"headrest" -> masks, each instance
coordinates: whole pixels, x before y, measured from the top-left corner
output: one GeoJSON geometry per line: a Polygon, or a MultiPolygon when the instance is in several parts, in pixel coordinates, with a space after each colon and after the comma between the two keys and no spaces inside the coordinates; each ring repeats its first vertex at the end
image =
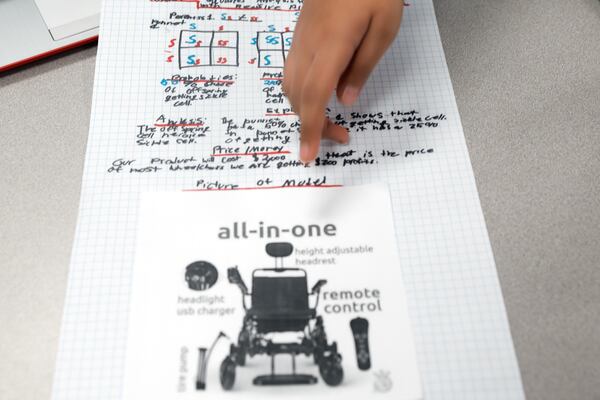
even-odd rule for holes
{"type": "Polygon", "coordinates": [[[266,251],[269,256],[277,258],[282,257],[287,257],[291,255],[293,251],[293,245],[288,242],[273,242],[266,245],[266,251]]]}

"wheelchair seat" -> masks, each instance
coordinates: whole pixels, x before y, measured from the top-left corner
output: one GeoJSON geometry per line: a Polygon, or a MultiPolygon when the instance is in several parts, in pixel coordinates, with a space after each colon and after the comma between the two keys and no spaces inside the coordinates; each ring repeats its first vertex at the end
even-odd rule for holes
{"type": "Polygon", "coordinates": [[[309,295],[307,289],[307,279],[305,274],[301,274],[296,270],[281,270],[277,271],[267,270],[257,270],[258,274],[253,275],[252,290],[252,305],[247,314],[257,322],[257,331],[263,333],[272,332],[303,331],[311,319],[315,317],[316,311],[309,306],[309,295]]]}

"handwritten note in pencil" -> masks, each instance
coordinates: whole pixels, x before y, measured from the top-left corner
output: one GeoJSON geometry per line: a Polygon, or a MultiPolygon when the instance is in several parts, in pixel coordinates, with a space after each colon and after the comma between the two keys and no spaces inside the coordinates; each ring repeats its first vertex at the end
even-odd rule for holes
{"type": "Polygon", "coordinates": [[[415,332],[418,360],[427,399],[521,399],[523,393],[493,258],[441,44],[431,0],[420,0],[407,4],[400,35],[374,73],[357,104],[349,109],[331,101],[329,116],[349,129],[352,141],[347,146],[325,143],[316,162],[307,168],[298,161],[298,119],[281,91],[283,68],[302,3],[298,0],[234,0],[193,1],[105,0],[79,223],[75,240],[54,391],[55,399],[81,398],[92,399],[121,399],[133,261],[140,193],[148,191],[283,190],[290,187],[343,186],[382,182],[390,188],[401,268],[415,332]]]}

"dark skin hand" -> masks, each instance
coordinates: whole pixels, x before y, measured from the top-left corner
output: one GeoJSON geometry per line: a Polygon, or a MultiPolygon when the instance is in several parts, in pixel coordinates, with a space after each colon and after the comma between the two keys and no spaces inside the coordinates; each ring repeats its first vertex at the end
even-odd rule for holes
{"type": "Polygon", "coordinates": [[[283,89],[295,112],[300,116],[301,124],[300,160],[307,164],[317,157],[322,137],[341,143],[348,143],[349,135],[346,129],[331,122],[326,116],[326,108],[334,91],[342,104],[351,105],[356,101],[371,73],[394,39],[400,27],[404,5],[401,0],[305,0],[294,34],[292,46],[285,64],[283,89]]]}

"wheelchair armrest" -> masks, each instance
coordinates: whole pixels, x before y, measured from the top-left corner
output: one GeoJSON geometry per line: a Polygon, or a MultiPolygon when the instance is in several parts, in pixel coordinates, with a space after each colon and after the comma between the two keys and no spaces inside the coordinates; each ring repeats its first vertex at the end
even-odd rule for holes
{"type": "Polygon", "coordinates": [[[318,280],[311,290],[311,294],[313,295],[315,294],[319,294],[321,289],[327,282],[327,280],[321,279],[319,280],[318,280]]]}
{"type": "Polygon", "coordinates": [[[238,286],[243,294],[243,295],[247,295],[249,294],[248,289],[241,276],[237,267],[230,267],[232,268],[228,268],[228,278],[229,282],[238,286]]]}

